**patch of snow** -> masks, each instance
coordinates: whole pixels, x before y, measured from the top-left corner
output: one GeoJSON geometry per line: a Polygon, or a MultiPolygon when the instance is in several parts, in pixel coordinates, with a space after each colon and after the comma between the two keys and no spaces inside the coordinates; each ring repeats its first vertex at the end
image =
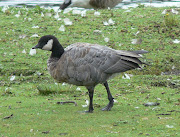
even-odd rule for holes
{"type": "Polygon", "coordinates": [[[62,85],[63,86],[67,85],[67,84],[63,82],[62,85]]]}
{"type": "Polygon", "coordinates": [[[137,43],[137,39],[132,39],[131,42],[132,44],[136,44],[137,43]]]}
{"type": "Polygon", "coordinates": [[[81,11],[76,9],[75,8],[72,12],[73,15],[77,14],[80,15],[81,13],[81,11]]]}
{"type": "Polygon", "coordinates": [[[15,75],[14,75],[10,77],[10,81],[14,81],[15,79],[15,75]]]}
{"type": "Polygon", "coordinates": [[[64,33],[65,29],[65,26],[63,25],[61,25],[59,29],[59,31],[63,31],[64,33]]]}
{"type": "Polygon", "coordinates": [[[72,25],[72,20],[71,22],[69,18],[65,18],[64,21],[65,25],[72,25]]]}
{"type": "Polygon", "coordinates": [[[58,20],[59,18],[59,16],[58,11],[54,17],[54,18],[58,20]]]}
{"type": "Polygon", "coordinates": [[[6,7],[5,5],[2,9],[2,13],[3,11],[5,13],[7,9],[8,11],[9,7],[7,4],[6,7]]]}
{"type": "Polygon", "coordinates": [[[34,34],[30,37],[39,37],[39,35],[38,34],[34,34]]]}
{"type": "Polygon", "coordinates": [[[84,105],[81,106],[83,107],[88,107],[89,106],[89,102],[90,101],[86,100],[86,104],[84,105]]]}
{"type": "Polygon", "coordinates": [[[66,8],[63,12],[63,14],[69,13],[72,9],[73,8],[66,8]]]}
{"type": "Polygon", "coordinates": [[[105,42],[109,42],[109,38],[107,37],[105,38],[104,39],[105,42]]]}
{"type": "Polygon", "coordinates": [[[138,31],[134,34],[137,36],[140,32],[141,31],[138,31]]]}
{"type": "Polygon", "coordinates": [[[120,43],[119,46],[120,46],[124,45],[120,43]]]}
{"type": "Polygon", "coordinates": [[[81,91],[81,90],[78,86],[76,90],[77,91],[81,91]]]}
{"type": "Polygon", "coordinates": [[[81,16],[84,17],[86,17],[86,10],[85,10],[81,12],[81,16]]]}
{"type": "Polygon", "coordinates": [[[131,10],[127,9],[129,10],[123,11],[126,12],[131,12],[131,10]]]}
{"type": "Polygon", "coordinates": [[[174,126],[172,125],[166,125],[167,128],[174,128],[174,126]]]}
{"type": "Polygon", "coordinates": [[[106,26],[110,25],[109,24],[107,21],[105,21],[102,23],[106,26]]]}
{"type": "Polygon", "coordinates": [[[118,103],[118,101],[114,99],[114,101],[113,99],[114,103],[118,103]]]}
{"type": "Polygon", "coordinates": [[[166,14],[167,10],[166,8],[165,10],[162,10],[164,11],[160,14],[166,14]]]}
{"type": "Polygon", "coordinates": [[[176,44],[180,43],[180,40],[176,39],[172,42],[176,44]]]}
{"type": "Polygon", "coordinates": [[[132,39],[131,42],[133,44],[141,44],[142,43],[142,39],[132,39]]]}
{"type": "Polygon", "coordinates": [[[15,17],[19,18],[21,16],[18,14],[16,14],[15,17]]]}
{"type": "Polygon", "coordinates": [[[108,24],[110,25],[114,25],[115,24],[115,20],[114,22],[111,18],[108,20],[108,24]]]}
{"type": "Polygon", "coordinates": [[[19,38],[23,39],[28,35],[25,34],[21,34],[23,35],[19,35],[19,38]]]}
{"type": "Polygon", "coordinates": [[[42,11],[41,13],[41,17],[44,17],[44,13],[42,11]]]}
{"type": "Polygon", "coordinates": [[[94,34],[100,35],[102,32],[101,30],[94,30],[93,33],[94,34]]]}
{"type": "Polygon", "coordinates": [[[25,48],[22,52],[22,53],[26,54],[25,48]]]}
{"type": "Polygon", "coordinates": [[[176,10],[172,9],[171,11],[173,14],[177,14],[180,13],[176,10]]]}
{"type": "Polygon", "coordinates": [[[95,16],[100,16],[100,12],[96,11],[94,13],[95,16]]]}
{"type": "Polygon", "coordinates": [[[50,13],[46,13],[45,16],[51,17],[53,15],[50,13]]]}
{"type": "Polygon", "coordinates": [[[123,77],[122,75],[122,79],[130,79],[130,76],[129,75],[125,73],[123,77]]]}
{"type": "Polygon", "coordinates": [[[28,21],[32,21],[32,18],[28,18],[28,21]]]}
{"type": "Polygon", "coordinates": [[[33,56],[34,55],[36,54],[36,49],[30,49],[29,55],[33,56]]]}
{"type": "Polygon", "coordinates": [[[34,26],[31,28],[39,28],[39,26],[34,26]]]}

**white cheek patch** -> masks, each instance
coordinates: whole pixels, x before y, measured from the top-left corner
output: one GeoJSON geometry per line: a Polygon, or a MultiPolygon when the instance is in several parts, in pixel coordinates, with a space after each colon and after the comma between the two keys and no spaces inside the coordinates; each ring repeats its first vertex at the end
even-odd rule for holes
{"type": "Polygon", "coordinates": [[[45,50],[49,50],[49,52],[52,48],[53,44],[53,39],[51,39],[46,43],[48,44],[44,45],[42,49],[45,50]]]}

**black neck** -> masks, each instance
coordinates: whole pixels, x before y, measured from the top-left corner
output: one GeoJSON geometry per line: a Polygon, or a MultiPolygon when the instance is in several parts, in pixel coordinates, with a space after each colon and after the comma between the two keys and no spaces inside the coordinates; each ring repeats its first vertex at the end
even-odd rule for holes
{"type": "Polygon", "coordinates": [[[60,58],[63,53],[64,53],[64,49],[63,48],[59,42],[60,41],[54,41],[53,45],[56,45],[54,46],[53,46],[51,56],[51,57],[55,58],[53,57],[57,58],[60,58]]]}

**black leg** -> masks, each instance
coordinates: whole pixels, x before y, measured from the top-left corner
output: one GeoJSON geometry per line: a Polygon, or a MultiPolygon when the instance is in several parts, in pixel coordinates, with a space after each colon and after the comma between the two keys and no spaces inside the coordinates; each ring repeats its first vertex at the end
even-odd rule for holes
{"type": "Polygon", "coordinates": [[[88,86],[87,90],[88,89],[90,101],[89,107],[89,111],[87,112],[92,113],[94,109],[93,108],[93,97],[94,91],[94,87],[90,87],[90,89],[88,86]]]}
{"type": "Polygon", "coordinates": [[[110,111],[113,106],[114,102],[113,99],[114,99],[111,94],[110,91],[107,81],[104,83],[104,85],[107,91],[109,103],[108,104],[105,108],[101,109],[104,111],[110,111]]]}

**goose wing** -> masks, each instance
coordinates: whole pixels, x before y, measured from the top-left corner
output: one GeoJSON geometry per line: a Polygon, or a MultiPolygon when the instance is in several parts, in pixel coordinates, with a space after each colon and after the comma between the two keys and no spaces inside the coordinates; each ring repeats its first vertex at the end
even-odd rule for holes
{"type": "Polygon", "coordinates": [[[101,72],[110,74],[122,72],[129,70],[134,69],[139,67],[139,64],[143,64],[142,63],[138,58],[142,57],[138,54],[142,54],[148,52],[146,51],[133,51],[135,52],[116,50],[112,49],[105,46],[97,45],[99,44],[80,43],[76,43],[65,49],[67,57],[71,57],[71,60],[75,67],[79,68],[85,66],[89,66],[89,70],[93,68],[101,72]]]}
{"type": "Polygon", "coordinates": [[[138,55],[145,52],[143,51],[139,52],[141,51],[134,52],[115,50],[108,47],[102,46],[97,44],[81,43],[75,43],[65,49],[65,51],[59,60],[56,67],[53,77],[57,80],[61,82],[65,82],[76,85],[86,86],[90,86],[95,85],[99,83],[103,83],[113,75],[113,74],[123,72],[139,67],[139,64],[143,64],[142,63],[138,58],[142,56],[138,55]]]}

